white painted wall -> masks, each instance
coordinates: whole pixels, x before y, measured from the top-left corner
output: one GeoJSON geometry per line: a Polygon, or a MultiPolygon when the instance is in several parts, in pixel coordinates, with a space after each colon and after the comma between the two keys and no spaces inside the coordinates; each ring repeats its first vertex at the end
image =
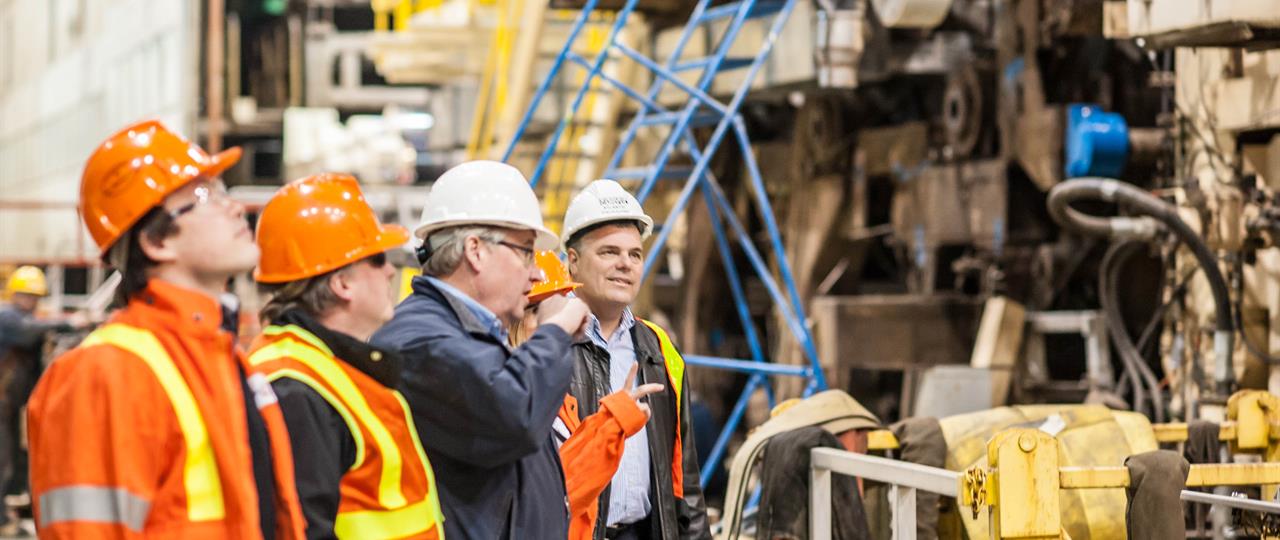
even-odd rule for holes
{"type": "Polygon", "coordinates": [[[95,256],[95,250],[72,207],[78,199],[80,175],[84,161],[102,139],[134,120],[157,117],[184,134],[192,135],[196,117],[199,80],[200,1],[196,0],[0,0],[0,262],[33,261],[95,256]],[[12,201],[32,201],[67,205],[60,210],[19,210],[12,207],[12,201]]]}

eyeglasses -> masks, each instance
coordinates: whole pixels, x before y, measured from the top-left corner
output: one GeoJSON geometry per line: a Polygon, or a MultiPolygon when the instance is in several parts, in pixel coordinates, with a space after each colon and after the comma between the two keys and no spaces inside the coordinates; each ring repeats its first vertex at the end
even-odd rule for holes
{"type": "Polygon", "coordinates": [[[388,258],[385,252],[381,252],[367,257],[363,261],[376,268],[382,268],[388,264],[388,258]]]}
{"type": "Polygon", "coordinates": [[[535,249],[506,241],[497,241],[492,243],[495,243],[510,248],[519,255],[521,255],[525,266],[527,267],[533,265],[535,260],[535,249]]]}
{"type": "Polygon", "coordinates": [[[181,216],[194,210],[199,206],[207,204],[214,203],[224,206],[228,205],[231,201],[227,188],[224,182],[220,180],[214,180],[202,184],[196,187],[193,191],[194,201],[179,207],[168,212],[170,219],[175,220],[181,216]]]}

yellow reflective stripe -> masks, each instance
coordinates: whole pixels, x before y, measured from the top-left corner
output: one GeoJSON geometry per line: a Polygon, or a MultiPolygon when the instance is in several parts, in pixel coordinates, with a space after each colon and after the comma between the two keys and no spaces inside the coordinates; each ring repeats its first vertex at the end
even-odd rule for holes
{"type": "Polygon", "coordinates": [[[220,476],[205,422],[188,385],[178,370],[171,357],[159,341],[150,331],[122,324],[116,323],[103,326],[91,333],[82,343],[82,347],[107,344],[127,351],[143,360],[155,375],[174,409],[184,440],[186,452],[183,475],[186,494],[188,519],[194,522],[218,520],[226,517],[220,476]]]}
{"type": "MultiPolygon", "coordinates": [[[[365,449],[364,440],[359,431],[359,426],[355,419],[345,405],[332,394],[329,390],[306,374],[293,369],[283,368],[266,374],[268,381],[273,382],[281,378],[289,378],[305,384],[320,395],[326,402],[330,404],[343,419],[352,435],[356,448],[355,458],[348,470],[353,470],[363,463],[365,456],[365,449]]],[[[273,356],[269,359],[279,358],[278,354],[273,356]]]]}
{"type": "Polygon", "coordinates": [[[365,511],[339,512],[336,517],[334,528],[335,535],[341,539],[392,538],[401,538],[421,533],[429,530],[438,523],[425,518],[432,510],[432,497],[428,499],[405,507],[387,511],[365,511]]]}
{"type": "MultiPolygon", "coordinates": [[[[397,508],[408,504],[401,490],[402,457],[391,434],[374,413],[355,384],[337,363],[332,355],[327,355],[316,349],[289,339],[280,339],[263,348],[258,352],[270,350],[277,356],[286,356],[300,362],[319,375],[329,386],[333,388],[350,409],[353,414],[369,432],[379,450],[382,462],[380,473],[378,501],[381,505],[388,508],[397,508]]],[[[294,326],[289,332],[291,337],[310,333],[294,326]]]]}
{"type": "Polygon", "coordinates": [[[290,324],[291,325],[270,325],[263,329],[262,334],[267,336],[276,337],[284,335],[305,341],[326,355],[332,357],[336,356],[328,346],[323,341],[313,334],[299,326],[290,324]]]}
{"type": "MultiPolygon", "coordinates": [[[[425,471],[427,478],[427,501],[430,506],[430,514],[433,518],[435,523],[444,523],[444,518],[440,504],[433,470],[419,437],[411,411],[406,401],[398,391],[393,390],[392,393],[398,401],[404,412],[407,428],[410,433],[416,451],[425,471]]],[[[443,530],[441,530],[440,538],[443,538],[443,530]]]]}
{"type": "Polygon", "coordinates": [[[685,364],[682,357],[673,344],[665,331],[657,325],[644,319],[639,320],[654,331],[658,338],[670,381],[675,393],[677,418],[679,418],[682,392],[683,377],[685,368],[685,364]]]}

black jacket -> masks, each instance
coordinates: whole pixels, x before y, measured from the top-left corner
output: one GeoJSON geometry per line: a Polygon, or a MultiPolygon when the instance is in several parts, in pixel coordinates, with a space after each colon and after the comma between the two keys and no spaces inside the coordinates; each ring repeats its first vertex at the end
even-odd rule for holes
{"type": "MultiPolygon", "coordinates": [[[[638,320],[631,331],[637,360],[641,367],[637,383],[660,383],[667,387],[664,391],[648,396],[652,414],[647,426],[651,466],[650,483],[652,538],[664,540],[711,539],[699,476],[700,472],[689,414],[689,385],[684,381],[680,418],[676,418],[675,394],[670,385],[658,338],[652,330],[638,320]],[[683,494],[674,494],[672,471],[675,426],[678,420],[681,432],[683,471],[683,494]]],[[[570,391],[579,403],[579,414],[583,419],[597,411],[599,400],[611,393],[609,374],[609,352],[587,339],[573,343],[574,371],[570,391]]],[[[609,504],[609,489],[600,496],[599,518],[594,536],[597,540],[603,539],[609,504]]]]}
{"type": "MultiPolygon", "coordinates": [[[[326,399],[305,383],[286,376],[272,381],[287,426],[292,447],[297,490],[306,524],[306,538],[313,540],[337,538],[334,528],[341,500],[340,488],[342,479],[355,461],[356,447],[354,436],[343,418],[326,399]]],[[[329,329],[298,310],[289,310],[271,323],[279,325],[296,325],[313,334],[332,350],[337,358],[390,389],[397,387],[402,360],[393,352],[380,350],[349,335],[329,329]],[[378,353],[378,360],[372,360],[374,351],[378,353]]]]}
{"type": "MultiPolygon", "coordinates": [[[[756,538],[766,539],[781,538],[800,540],[809,540],[809,507],[811,452],[814,448],[845,449],[833,434],[817,426],[808,426],[781,433],[769,439],[764,448],[760,471],[761,499],[758,507],[756,538]]],[[[839,540],[870,540],[871,534],[856,477],[844,475],[834,475],[831,479],[831,508],[832,538],[839,540]]]]}
{"type": "Polygon", "coordinates": [[[550,324],[539,327],[526,343],[514,349],[491,335],[463,303],[439,290],[422,276],[413,281],[413,293],[397,307],[394,318],[372,337],[373,344],[399,351],[404,361],[400,388],[410,406],[422,442],[435,470],[448,539],[555,539],[567,537],[569,517],[564,478],[551,428],[568,389],[572,368],[569,358],[570,335],[550,324]]]}

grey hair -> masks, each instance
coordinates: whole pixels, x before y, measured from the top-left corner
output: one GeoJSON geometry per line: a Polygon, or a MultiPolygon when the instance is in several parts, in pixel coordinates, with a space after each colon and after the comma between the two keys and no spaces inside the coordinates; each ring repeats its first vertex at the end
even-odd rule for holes
{"type": "Polygon", "coordinates": [[[505,240],[505,234],[494,228],[481,226],[459,226],[434,233],[426,240],[431,248],[431,257],[421,266],[424,274],[435,277],[441,277],[449,275],[456,271],[463,259],[465,251],[465,242],[468,237],[476,237],[481,240],[490,243],[497,243],[505,240]]]}

